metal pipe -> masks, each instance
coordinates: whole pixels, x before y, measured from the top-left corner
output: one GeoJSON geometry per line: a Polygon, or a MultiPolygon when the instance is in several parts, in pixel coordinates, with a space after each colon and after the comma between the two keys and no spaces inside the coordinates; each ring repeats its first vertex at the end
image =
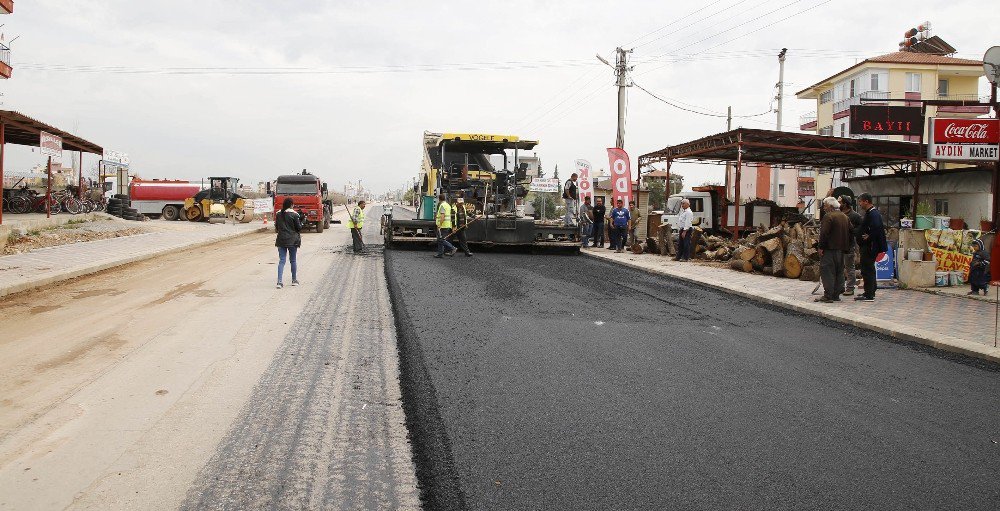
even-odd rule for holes
{"type": "Polygon", "coordinates": [[[45,201],[47,218],[51,218],[51,188],[52,176],[51,172],[52,158],[50,155],[47,160],[47,181],[45,201]]]}
{"type": "Polygon", "coordinates": [[[739,236],[740,224],[740,211],[741,207],[740,202],[741,171],[742,167],[742,133],[737,133],[737,154],[735,178],[734,201],[734,211],[735,209],[734,219],[733,240],[737,240],[739,236]]]}
{"type": "MultiPolygon", "coordinates": [[[[0,120],[0,195],[2,195],[4,176],[4,167],[5,145],[5,123],[0,120]]],[[[0,225],[3,225],[2,207],[0,205],[0,225]]]]}

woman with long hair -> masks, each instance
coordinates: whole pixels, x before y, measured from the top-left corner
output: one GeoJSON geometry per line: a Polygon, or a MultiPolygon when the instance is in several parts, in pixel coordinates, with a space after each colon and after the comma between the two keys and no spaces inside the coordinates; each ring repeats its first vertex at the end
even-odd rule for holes
{"type": "Polygon", "coordinates": [[[289,197],[284,199],[281,209],[275,216],[275,227],[277,235],[275,245],[278,250],[279,259],[277,271],[277,289],[283,288],[283,272],[287,256],[290,266],[292,280],[290,285],[295,286],[299,285],[297,278],[297,265],[296,260],[297,250],[301,245],[301,236],[302,220],[300,215],[295,210],[291,209],[294,201],[289,197]]]}

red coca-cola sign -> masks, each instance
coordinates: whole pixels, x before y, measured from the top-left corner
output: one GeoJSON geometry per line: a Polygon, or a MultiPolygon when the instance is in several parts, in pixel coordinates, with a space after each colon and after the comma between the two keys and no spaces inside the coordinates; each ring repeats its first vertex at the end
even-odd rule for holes
{"type": "Polygon", "coordinates": [[[1000,143],[1000,120],[994,119],[962,119],[934,118],[933,142],[939,144],[995,144],[1000,143]]]}

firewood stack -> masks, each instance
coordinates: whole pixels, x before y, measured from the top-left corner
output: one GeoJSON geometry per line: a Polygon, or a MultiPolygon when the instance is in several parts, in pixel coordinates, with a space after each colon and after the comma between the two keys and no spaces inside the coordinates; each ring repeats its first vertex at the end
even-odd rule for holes
{"type": "Polygon", "coordinates": [[[762,228],[746,237],[735,242],[716,236],[707,236],[699,228],[695,227],[692,235],[693,249],[696,258],[723,262],[728,261],[730,268],[738,271],[753,272],[782,277],[811,281],[819,281],[819,256],[814,246],[818,236],[818,227],[797,222],[792,224],[784,223],[766,230],[762,228]]]}

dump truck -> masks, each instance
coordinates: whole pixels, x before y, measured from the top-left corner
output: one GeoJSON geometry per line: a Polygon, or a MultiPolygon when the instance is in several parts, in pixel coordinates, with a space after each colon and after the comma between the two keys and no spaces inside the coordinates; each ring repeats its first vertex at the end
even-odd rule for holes
{"type": "Polygon", "coordinates": [[[580,245],[579,227],[565,227],[561,222],[537,221],[525,215],[519,206],[528,192],[527,163],[518,162],[521,152],[534,149],[538,142],[522,139],[518,136],[475,133],[438,133],[424,132],[422,143],[423,155],[417,190],[419,197],[416,219],[387,218],[383,234],[387,248],[423,248],[435,246],[436,240],[435,215],[439,194],[444,193],[453,205],[457,197],[462,196],[472,216],[465,232],[469,243],[480,248],[497,246],[518,247],[532,250],[549,249],[578,253],[580,245]]]}
{"type": "Polygon", "coordinates": [[[293,208],[303,217],[304,227],[315,229],[318,234],[331,225],[333,203],[329,196],[328,185],[319,178],[305,170],[300,174],[282,175],[277,178],[272,192],[275,211],[279,211],[285,198],[291,198],[293,202],[293,208]]]}

